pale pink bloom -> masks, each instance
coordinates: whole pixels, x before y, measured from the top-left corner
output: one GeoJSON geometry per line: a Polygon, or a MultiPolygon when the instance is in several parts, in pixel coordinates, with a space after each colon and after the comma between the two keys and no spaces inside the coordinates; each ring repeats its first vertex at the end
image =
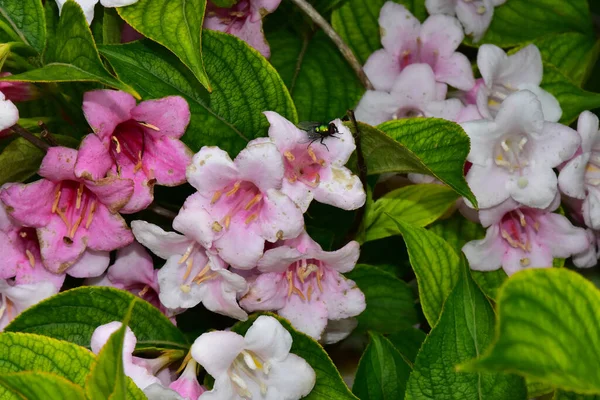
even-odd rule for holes
{"type": "Polygon", "coordinates": [[[538,48],[532,44],[509,56],[500,48],[493,45],[485,44],[480,47],[477,58],[477,65],[486,85],[480,87],[477,93],[477,106],[482,116],[492,120],[498,112],[503,102],[510,94],[520,90],[529,90],[537,96],[542,108],[544,120],[554,122],[559,120],[562,114],[562,110],[556,98],[548,92],[540,88],[543,74],[543,69],[541,55],[538,48]]]}
{"type": "Polygon", "coordinates": [[[40,166],[39,175],[45,178],[29,184],[15,184],[0,190],[0,199],[4,204],[9,215],[19,224],[25,227],[35,228],[39,239],[43,264],[49,271],[59,274],[65,272],[79,260],[86,258],[85,265],[79,265],[79,269],[68,273],[81,277],[97,276],[103,273],[109,262],[108,252],[125,246],[133,240],[131,232],[118,212],[128,201],[133,190],[131,180],[123,179],[113,176],[104,177],[109,167],[100,163],[84,165],[90,171],[89,178],[78,178],[75,174],[78,154],[76,150],[57,146],[49,149],[40,166]]]}
{"type": "Polygon", "coordinates": [[[355,266],[359,256],[359,244],[353,241],[337,251],[329,252],[325,251],[305,232],[297,238],[284,241],[274,248],[267,250],[259,262],[258,269],[262,274],[250,279],[250,289],[240,302],[241,306],[250,312],[257,311],[274,311],[291,322],[295,328],[319,340],[330,320],[339,320],[356,316],[364,310],[366,305],[364,295],[353,281],[345,278],[342,274],[351,271],[355,266]]]}
{"type": "Polygon", "coordinates": [[[169,388],[178,393],[183,399],[190,400],[197,400],[200,396],[200,395],[206,391],[204,387],[199,384],[197,377],[197,362],[192,358],[187,364],[183,372],[180,377],[169,385],[169,388]]]}
{"type": "Polygon", "coordinates": [[[588,240],[589,246],[586,250],[580,253],[573,254],[572,259],[573,263],[576,267],[583,268],[590,268],[596,266],[600,257],[599,245],[600,243],[600,237],[598,231],[594,231],[590,229],[586,229],[586,235],[588,240]]]}
{"type": "Polygon", "coordinates": [[[270,55],[270,49],[263,32],[262,23],[263,17],[273,12],[279,5],[282,0],[240,0],[230,8],[222,8],[216,6],[208,0],[204,22],[204,28],[217,31],[225,32],[238,37],[260,52],[264,56],[268,58],[270,55]]]}
{"type": "Polygon", "coordinates": [[[469,104],[463,107],[456,117],[455,116],[454,122],[460,123],[479,120],[483,119],[482,115],[480,114],[476,105],[469,104]]]}
{"type": "Polygon", "coordinates": [[[221,258],[233,267],[240,269],[253,269],[263,253],[265,241],[273,242],[298,236],[303,229],[304,221],[301,209],[286,195],[281,191],[285,170],[284,161],[275,144],[261,139],[249,143],[233,161],[226,152],[216,147],[205,146],[194,156],[192,164],[188,167],[187,176],[189,183],[199,191],[188,198],[173,223],[174,228],[193,238],[207,248],[216,250],[221,258]]]}
{"type": "Polygon", "coordinates": [[[157,226],[143,221],[133,221],[131,225],[137,240],[158,256],[166,260],[166,264],[158,271],[159,299],[164,306],[173,309],[193,307],[201,303],[209,310],[238,319],[245,320],[248,315],[237,305],[237,296],[245,293],[247,286],[245,279],[227,269],[227,265],[216,255],[202,247],[188,229],[181,230],[186,236],[173,232],[166,232],[157,226]]]}
{"type": "Polygon", "coordinates": [[[403,69],[394,80],[389,92],[380,90],[367,91],[360,101],[355,111],[357,119],[371,125],[377,125],[389,120],[416,117],[437,117],[449,120],[455,120],[463,108],[461,101],[455,98],[445,100],[447,86],[436,83],[434,74],[430,66],[426,64],[412,64],[403,69]]]}
{"type": "MultiPolygon", "coordinates": [[[[131,179],[134,183],[134,191],[129,202],[122,208],[121,213],[133,213],[145,208],[152,202],[154,184],[165,186],[176,186],[185,182],[185,169],[191,161],[191,152],[179,138],[184,134],[190,119],[190,112],[187,102],[180,96],[170,96],[155,100],[144,101],[137,105],[134,97],[125,92],[113,90],[96,90],[85,93],[83,103],[83,111],[96,136],[86,137],[80,147],[80,153],[77,168],[82,163],[111,162],[111,172],[122,178],[131,179]]],[[[77,176],[85,178],[84,171],[76,171],[77,176]]]]}
{"type": "MultiPolygon", "coordinates": [[[[22,102],[36,99],[40,97],[39,90],[32,84],[28,82],[12,81],[0,81],[0,92],[2,92],[7,100],[14,102],[22,102]]],[[[0,73],[0,77],[4,77],[12,75],[10,72],[4,72],[0,73]]]]}
{"type": "Polygon", "coordinates": [[[58,293],[59,290],[52,281],[37,281],[34,283],[20,283],[16,280],[8,280],[0,279],[0,331],[4,330],[5,327],[24,310],[53,295],[58,293]]]}
{"type": "Polygon", "coordinates": [[[0,91],[0,131],[5,131],[0,133],[0,137],[6,136],[11,133],[5,130],[16,124],[19,118],[19,112],[16,106],[0,91]]]}
{"type": "MultiPolygon", "coordinates": [[[[587,251],[590,245],[585,229],[573,226],[567,218],[561,215],[538,209],[520,207],[514,202],[514,208],[506,213],[488,228],[484,239],[471,241],[462,248],[469,262],[471,269],[482,271],[489,271],[501,268],[509,275],[527,268],[541,268],[552,267],[553,258],[564,258],[587,251]]],[[[555,209],[559,202],[555,202],[555,209]]]]}
{"type": "Polygon", "coordinates": [[[268,316],[259,316],[244,336],[229,331],[215,331],[202,334],[193,344],[191,350],[192,357],[216,380],[212,391],[204,392],[199,398],[203,400],[238,400],[249,399],[276,400],[297,400],[309,394],[314,386],[316,378],[315,372],[305,360],[290,352],[292,341],[291,335],[275,318],[268,316]]]}
{"type": "MultiPolygon", "coordinates": [[[[88,25],[90,25],[93,19],[94,15],[94,8],[99,1],[101,5],[108,8],[121,7],[130,5],[135,3],[139,0],[73,0],[79,4],[83,11],[88,25]]],[[[55,0],[59,8],[59,15],[61,11],[64,4],[69,0],[55,0]]]]}
{"type": "Polygon", "coordinates": [[[443,14],[452,16],[456,15],[458,19],[462,24],[467,35],[472,35],[473,42],[478,42],[484,35],[492,20],[494,8],[504,3],[507,0],[426,0],[425,4],[429,14],[443,14]]]}
{"type": "Polygon", "coordinates": [[[339,119],[332,122],[336,127],[338,132],[333,137],[325,139],[323,145],[317,141],[308,146],[307,132],[299,129],[289,121],[275,112],[269,111],[264,113],[270,123],[269,136],[284,158],[285,172],[281,191],[287,195],[305,212],[313,198],[317,201],[347,210],[353,210],[361,207],[365,204],[366,195],[359,178],[344,166],[347,162],[356,147],[351,132],[343,125],[339,119]]]}
{"type": "Polygon", "coordinates": [[[474,121],[461,124],[471,141],[471,149],[467,159],[472,165],[465,177],[477,199],[480,209],[494,207],[511,198],[527,207],[546,208],[551,204],[557,193],[557,178],[553,169],[571,157],[579,147],[580,139],[576,132],[564,125],[544,121],[541,105],[537,97],[531,91],[523,90],[510,95],[502,104],[495,119],[474,121]]]}
{"type": "MultiPolygon", "coordinates": [[[[138,387],[143,390],[147,387],[155,383],[160,384],[160,380],[152,374],[150,370],[144,366],[146,360],[132,356],[137,342],[137,338],[129,327],[127,327],[123,344],[122,356],[125,375],[131,378],[138,387]]],[[[100,326],[93,332],[91,339],[91,349],[96,355],[100,352],[109,339],[111,335],[117,331],[122,326],[121,322],[116,321],[100,326]]]]}
{"type": "Polygon", "coordinates": [[[470,90],[474,84],[474,77],[468,57],[455,51],[465,37],[459,22],[455,18],[444,15],[432,15],[422,24],[402,5],[389,1],[381,9],[379,19],[383,49],[375,51],[369,58],[364,67],[365,72],[377,90],[390,91],[397,77],[403,69],[412,64],[423,63],[427,64],[432,68],[437,82],[441,82],[462,90],[470,90]]]}
{"type": "Polygon", "coordinates": [[[183,398],[180,394],[175,391],[169,388],[165,387],[158,383],[153,383],[145,388],[143,391],[146,396],[148,400],[191,400],[183,398]]]}

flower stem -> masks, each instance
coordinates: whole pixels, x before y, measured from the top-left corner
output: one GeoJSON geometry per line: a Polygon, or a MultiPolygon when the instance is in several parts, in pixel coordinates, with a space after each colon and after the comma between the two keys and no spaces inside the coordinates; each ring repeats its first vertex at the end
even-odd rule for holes
{"type": "Polygon", "coordinates": [[[339,35],[325,19],[316,11],[314,7],[305,0],[291,0],[294,4],[300,8],[315,24],[321,28],[334,43],[355,72],[360,81],[367,90],[374,90],[374,88],[364,71],[360,63],[352,51],[339,35]]]}
{"type": "Polygon", "coordinates": [[[153,203],[148,206],[148,210],[156,214],[165,218],[173,220],[177,215],[176,213],[155,203],[153,203]]]}
{"type": "Polygon", "coordinates": [[[38,126],[42,129],[41,133],[41,137],[52,146],[58,146],[59,144],[52,134],[50,132],[47,126],[43,121],[38,121],[38,126]]]}
{"type": "Polygon", "coordinates": [[[40,139],[24,128],[17,124],[15,124],[10,128],[13,132],[27,140],[41,150],[47,152],[51,146],[44,141],[40,139]]]}

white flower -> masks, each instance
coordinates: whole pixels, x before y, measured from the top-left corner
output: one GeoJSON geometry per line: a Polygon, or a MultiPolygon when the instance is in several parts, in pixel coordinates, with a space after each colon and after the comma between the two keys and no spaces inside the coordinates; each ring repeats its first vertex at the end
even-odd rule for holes
{"type": "Polygon", "coordinates": [[[0,280],[0,332],[18,315],[24,310],[53,295],[58,293],[58,288],[50,281],[24,284],[13,284],[8,280],[0,280]]]}
{"type": "Polygon", "coordinates": [[[5,95],[0,91],[0,131],[7,129],[16,124],[19,118],[19,113],[17,108],[12,101],[5,99],[5,95]]]}
{"type": "MultiPolygon", "coordinates": [[[[108,8],[121,7],[130,5],[135,3],[139,0],[73,0],[79,4],[83,11],[89,26],[93,20],[94,14],[94,9],[96,4],[100,1],[101,5],[108,8]]],[[[55,0],[59,8],[59,13],[60,13],[64,4],[69,0],[55,0]]]]}
{"type": "Polygon", "coordinates": [[[315,383],[315,372],[305,360],[294,354],[290,354],[292,337],[275,318],[268,316],[259,316],[244,337],[233,332],[223,331],[215,331],[202,334],[193,344],[191,350],[192,357],[216,380],[212,391],[203,393],[200,398],[204,400],[296,400],[310,393],[315,383]]]}

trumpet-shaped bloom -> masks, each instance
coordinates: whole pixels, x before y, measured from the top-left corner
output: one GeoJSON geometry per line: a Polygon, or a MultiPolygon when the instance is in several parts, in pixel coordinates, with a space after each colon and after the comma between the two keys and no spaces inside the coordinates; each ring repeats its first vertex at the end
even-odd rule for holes
{"type": "Polygon", "coordinates": [[[473,42],[478,42],[483,36],[490,24],[493,16],[494,8],[504,3],[507,0],[426,0],[425,4],[429,14],[443,14],[452,16],[456,15],[458,19],[462,24],[467,35],[472,35],[473,42]]]}
{"type": "MultiPolygon", "coordinates": [[[[73,0],[79,4],[83,11],[88,25],[90,25],[94,17],[94,8],[99,1],[101,5],[108,8],[121,7],[130,5],[135,3],[139,0],[73,0]]],[[[59,14],[62,10],[62,8],[67,1],[68,0],[55,0],[59,8],[59,14]]]]}
{"type": "Polygon", "coordinates": [[[236,4],[229,8],[218,7],[209,1],[207,4],[206,16],[204,20],[204,28],[217,31],[228,33],[238,37],[260,52],[264,56],[268,58],[270,55],[270,48],[263,33],[262,24],[262,20],[264,16],[273,12],[279,5],[282,0],[239,0],[236,4]]]}
{"type": "MultiPolygon", "coordinates": [[[[17,108],[12,101],[8,100],[4,94],[0,91],[0,131],[3,131],[7,129],[16,124],[19,118],[19,113],[17,108]]],[[[0,133],[0,137],[5,136],[7,133],[0,133]]]]}
{"type": "Polygon", "coordinates": [[[187,102],[179,96],[171,96],[160,99],[144,101],[137,105],[134,97],[125,92],[113,90],[95,90],[84,94],[83,111],[98,140],[87,138],[82,142],[76,173],[80,177],[85,177],[87,170],[80,167],[81,164],[102,163],[111,162],[111,171],[120,177],[134,181],[134,192],[129,201],[120,212],[131,213],[146,208],[153,200],[153,185],[176,186],[185,182],[185,170],[191,159],[191,152],[179,139],[184,133],[190,119],[190,112],[187,102]]]}
{"type": "Polygon", "coordinates": [[[455,121],[463,108],[461,101],[455,98],[444,100],[446,93],[446,86],[437,84],[431,67],[426,64],[415,64],[408,66],[397,76],[389,92],[379,90],[367,91],[360,101],[356,109],[356,119],[372,125],[377,125],[389,120],[416,117],[437,117],[455,121]]]}
{"type": "Polygon", "coordinates": [[[257,140],[249,143],[233,161],[225,151],[215,147],[204,147],[194,156],[192,165],[188,167],[187,175],[189,183],[199,191],[188,198],[173,223],[174,229],[187,233],[206,248],[216,250],[221,258],[235,268],[242,269],[254,268],[263,253],[265,241],[273,242],[298,236],[302,230],[304,222],[301,210],[290,198],[281,191],[285,170],[284,161],[275,144],[264,140],[257,140]]]}
{"type": "Polygon", "coordinates": [[[579,117],[577,129],[581,139],[581,151],[563,167],[559,175],[558,181],[560,190],[566,195],[583,201],[581,209],[585,223],[589,227],[595,230],[600,229],[600,141],[599,120],[596,115],[588,111],[584,111],[579,117]]]}
{"type": "Polygon", "coordinates": [[[123,179],[113,176],[104,177],[108,170],[108,166],[96,163],[85,166],[91,171],[87,178],[79,178],[75,174],[78,151],[63,147],[51,147],[44,158],[40,167],[39,173],[44,179],[28,184],[15,184],[0,190],[0,199],[4,204],[9,215],[19,224],[25,227],[36,228],[43,264],[50,272],[61,274],[85,257],[87,262],[73,275],[82,277],[99,275],[108,267],[109,257],[107,252],[123,247],[132,242],[133,237],[126,223],[118,212],[128,201],[131,196],[133,189],[131,180],[123,179]]]}
{"type": "Polygon", "coordinates": [[[432,15],[422,24],[402,5],[389,1],[381,9],[379,19],[383,49],[375,51],[369,58],[364,67],[365,72],[377,90],[390,91],[397,77],[403,69],[412,64],[423,63],[428,64],[434,72],[436,81],[448,84],[462,90],[470,90],[474,84],[473,73],[468,58],[456,50],[464,38],[464,34],[459,22],[455,18],[445,15],[432,15]]]}
{"type": "Polygon", "coordinates": [[[316,376],[314,371],[305,360],[290,352],[292,341],[291,335],[275,318],[268,316],[259,316],[243,337],[237,333],[224,331],[215,331],[202,334],[194,343],[191,350],[192,357],[216,380],[213,389],[202,394],[201,400],[236,400],[251,399],[278,400],[297,400],[309,394],[315,383],[316,376]]]}
{"type": "Polygon", "coordinates": [[[477,64],[486,86],[480,86],[477,95],[477,104],[479,111],[484,118],[493,119],[499,111],[502,103],[510,94],[520,90],[528,90],[534,93],[540,102],[545,120],[555,122],[559,120],[562,114],[560,105],[554,96],[539,87],[542,80],[543,70],[541,55],[538,48],[534,45],[530,45],[509,56],[500,48],[496,46],[485,44],[480,47],[477,58],[477,64]]]}
{"type": "Polygon", "coordinates": [[[496,206],[510,198],[526,206],[537,208],[546,208],[551,204],[557,193],[557,177],[552,169],[572,157],[579,145],[580,139],[576,132],[565,126],[544,121],[540,102],[532,92],[525,90],[510,95],[502,104],[494,121],[484,120],[468,122],[461,124],[471,141],[471,150],[467,158],[472,164],[466,178],[482,209],[496,206]]]}
{"type": "Polygon", "coordinates": [[[552,267],[553,258],[564,258],[587,251],[590,246],[586,231],[581,228],[574,227],[566,217],[543,210],[528,208],[522,208],[515,204],[516,208],[509,211],[488,228],[484,239],[469,242],[462,249],[468,259],[470,267],[475,270],[486,271],[496,270],[501,267],[509,275],[527,268],[539,268],[552,267]]]}
{"type": "Polygon", "coordinates": [[[189,400],[197,400],[200,396],[200,395],[206,391],[199,383],[197,377],[197,364],[195,360],[191,359],[187,364],[183,372],[180,377],[169,385],[169,388],[173,390],[183,398],[189,400]]]}
{"type": "MultiPolygon", "coordinates": [[[[0,81],[0,91],[5,97],[5,99],[14,102],[22,102],[32,100],[38,98],[40,94],[37,88],[32,84],[28,82],[14,81],[0,81]]],[[[4,72],[0,73],[0,77],[4,77],[12,75],[10,72],[4,72]]]]}
{"type": "Polygon", "coordinates": [[[237,305],[237,295],[246,293],[247,287],[245,279],[227,269],[225,263],[217,256],[206,250],[189,234],[190,230],[181,230],[188,236],[184,236],[174,232],[166,232],[159,227],[143,221],[132,221],[132,228],[136,239],[158,256],[166,260],[166,264],[158,271],[159,299],[164,306],[172,309],[193,307],[202,302],[205,307],[214,312],[240,319],[245,320],[248,315],[237,305]]]}
{"type": "Polygon", "coordinates": [[[57,293],[59,290],[52,281],[39,281],[32,283],[21,283],[17,280],[6,280],[2,279],[0,282],[0,331],[4,330],[5,327],[24,310],[57,293]]]}
{"type": "Polygon", "coordinates": [[[327,146],[316,143],[307,146],[307,132],[299,129],[289,121],[275,112],[269,111],[264,113],[271,125],[269,129],[269,136],[284,158],[285,172],[281,191],[287,195],[305,212],[313,198],[320,202],[332,205],[347,210],[356,209],[364,205],[366,195],[359,178],[352,174],[350,170],[344,167],[356,147],[351,132],[338,120],[333,121],[339,133],[327,139],[327,146]]]}
{"type": "MultiPolygon", "coordinates": [[[[332,252],[323,251],[320,246],[305,233],[296,238],[284,241],[277,247],[266,251],[257,268],[263,273],[251,279],[249,292],[240,302],[243,308],[249,311],[263,310],[276,312],[291,321],[294,327],[318,340],[322,335],[329,321],[350,318],[359,314],[366,308],[365,299],[363,294],[353,281],[347,279],[341,274],[351,271],[355,266],[359,256],[359,243],[352,241],[339,250],[332,252]]],[[[350,335],[350,329],[343,337],[350,335]]]]}

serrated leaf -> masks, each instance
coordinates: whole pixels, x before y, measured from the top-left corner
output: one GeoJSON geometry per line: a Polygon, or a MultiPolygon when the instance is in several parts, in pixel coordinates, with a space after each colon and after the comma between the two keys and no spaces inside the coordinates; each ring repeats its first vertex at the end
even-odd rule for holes
{"type": "Polygon", "coordinates": [[[356,374],[353,387],[353,392],[359,399],[380,400],[388,399],[400,400],[404,399],[407,381],[411,371],[411,367],[388,339],[376,333],[370,333],[370,342],[360,360],[356,374]]]}
{"type": "Polygon", "coordinates": [[[472,280],[467,269],[462,267],[460,274],[461,276],[445,304],[439,321],[429,334],[417,356],[413,371],[408,382],[406,400],[422,400],[426,399],[437,400],[471,399],[486,400],[523,400],[528,399],[524,379],[513,375],[457,372],[455,366],[480,354],[489,346],[493,338],[494,320],[494,313],[490,304],[472,280]]]}
{"type": "Polygon", "coordinates": [[[456,192],[448,187],[437,184],[419,184],[417,185],[410,185],[387,193],[375,201],[373,205],[368,210],[365,216],[364,225],[365,233],[364,242],[375,240],[400,234],[396,224],[389,218],[390,216],[414,226],[424,227],[441,217],[454,205],[459,196],[456,192]]]}
{"type": "Polygon", "coordinates": [[[355,107],[364,91],[364,89],[355,74],[336,47],[322,31],[302,37],[292,31],[280,30],[267,36],[272,52],[270,62],[276,68],[289,90],[298,112],[299,121],[329,121],[344,116],[347,110],[355,107]]]}
{"type": "Polygon", "coordinates": [[[510,0],[495,9],[491,25],[479,44],[489,43],[504,47],[512,47],[550,34],[570,32],[578,32],[593,36],[593,28],[587,0],[510,0]]]}
{"type": "Polygon", "coordinates": [[[572,393],[573,392],[556,391],[554,397],[551,399],[556,400],[600,400],[600,395],[587,395],[572,393]]]}
{"type": "Polygon", "coordinates": [[[418,322],[412,290],[406,283],[391,274],[373,266],[359,264],[346,276],[354,281],[364,294],[367,306],[365,310],[356,317],[359,323],[358,329],[365,331],[369,330],[384,334],[396,332],[411,327],[418,322]]]}
{"type": "Polygon", "coordinates": [[[29,45],[39,53],[41,54],[44,48],[46,40],[46,26],[45,15],[41,0],[21,0],[17,1],[11,0],[0,0],[0,14],[8,23],[23,42],[29,45]]]}
{"type": "MultiPolygon", "coordinates": [[[[376,50],[382,48],[380,37],[380,28],[378,20],[381,8],[389,0],[349,0],[341,7],[335,10],[332,14],[332,26],[350,47],[361,63],[364,64],[369,56],[376,50]]],[[[405,5],[418,19],[422,21],[427,17],[427,13],[424,0],[393,0],[397,3],[405,5]]]]}
{"type": "Polygon", "coordinates": [[[575,272],[560,268],[524,270],[512,276],[501,289],[498,298],[498,312],[497,339],[493,346],[479,358],[465,365],[464,370],[491,371],[510,371],[565,390],[591,394],[600,394],[600,357],[598,353],[600,346],[600,293],[594,285],[575,272]]]}
{"type": "Polygon", "coordinates": [[[92,81],[101,83],[114,88],[126,91],[139,99],[139,95],[134,89],[115,78],[106,70],[101,60],[81,7],[73,1],[68,0],[63,7],[60,18],[54,34],[50,35],[43,55],[44,67],[7,77],[1,79],[8,81],[46,82],[92,81]]]}
{"type": "Polygon", "coordinates": [[[266,135],[269,124],[261,112],[269,110],[275,111],[297,124],[297,114],[289,93],[275,69],[261,56],[242,41],[232,36],[218,32],[206,31],[203,50],[205,67],[211,76],[215,90],[210,94],[203,89],[180,62],[165,49],[152,43],[143,41],[123,45],[101,46],[100,51],[108,59],[120,78],[140,91],[144,99],[159,98],[170,95],[181,95],[188,101],[192,115],[190,124],[183,139],[195,152],[205,145],[216,145],[228,151],[233,155],[240,151],[250,139],[266,135]]]}
{"type": "Polygon", "coordinates": [[[140,0],[135,3],[125,7],[117,8],[119,15],[130,25],[145,36],[161,44],[173,52],[192,72],[201,84],[210,91],[211,87],[209,80],[216,76],[203,66],[202,43],[202,28],[207,0],[140,0]]]}
{"type": "Polygon", "coordinates": [[[582,111],[593,109],[600,107],[600,94],[586,91],[578,87],[567,79],[557,68],[551,65],[544,64],[544,74],[541,87],[549,92],[556,97],[560,104],[563,112],[560,122],[566,125],[570,125],[579,115],[582,111]]]}
{"type": "Polygon", "coordinates": [[[411,365],[415,362],[419,350],[427,335],[421,330],[413,328],[409,328],[387,336],[388,339],[393,345],[411,365]]]}
{"type": "Polygon", "coordinates": [[[183,334],[156,308],[149,303],[136,297],[128,292],[107,287],[98,287],[88,286],[69,290],[47,299],[28,309],[22,313],[6,327],[5,331],[35,333],[72,342],[84,347],[89,347],[93,331],[99,326],[110,322],[123,320],[130,302],[135,301],[135,308],[129,325],[136,336],[138,349],[151,348],[175,348],[187,350],[189,346],[183,334]]]}
{"type": "MultiPolygon", "coordinates": [[[[284,328],[290,332],[293,340],[291,352],[303,358],[309,363],[316,373],[316,382],[312,391],[302,400],[320,400],[324,399],[333,400],[358,400],[351,392],[344,382],[340,374],[323,348],[315,341],[310,337],[295,330],[288,321],[276,315],[270,314],[266,314],[277,318],[284,328]]],[[[236,323],[231,330],[243,336],[259,315],[254,313],[247,321],[236,323]]]]}
{"type": "Polygon", "coordinates": [[[48,400],[86,400],[83,388],[58,375],[45,372],[28,371],[0,375],[0,386],[7,390],[1,399],[7,399],[48,400]]]}
{"type": "Polygon", "coordinates": [[[394,220],[405,241],[411,263],[417,279],[419,291],[419,296],[424,314],[431,327],[435,326],[441,313],[444,302],[452,290],[459,278],[462,262],[460,258],[450,245],[433,233],[423,228],[413,226],[398,220],[394,220]]]}

